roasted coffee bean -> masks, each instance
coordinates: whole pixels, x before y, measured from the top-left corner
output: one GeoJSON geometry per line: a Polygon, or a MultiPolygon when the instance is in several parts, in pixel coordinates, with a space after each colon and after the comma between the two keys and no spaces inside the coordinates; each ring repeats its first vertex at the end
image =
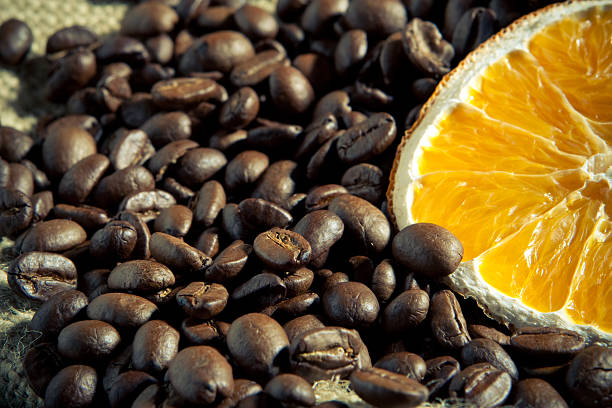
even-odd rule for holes
{"type": "Polygon", "coordinates": [[[98,258],[113,259],[123,261],[129,258],[136,244],[137,236],[137,231],[128,221],[111,221],[93,235],[89,247],[89,251],[91,255],[98,258]]]}
{"type": "Polygon", "coordinates": [[[202,232],[199,236],[195,244],[195,247],[213,259],[219,252],[220,248],[220,232],[219,228],[215,227],[210,227],[202,232]]]}
{"type": "Polygon", "coordinates": [[[178,352],[179,340],[180,335],[178,331],[165,322],[160,320],[153,320],[146,323],[139,328],[134,336],[132,347],[132,364],[135,369],[144,371],[153,374],[160,373],[167,368],[170,361],[175,357],[178,352]]]}
{"type": "Polygon", "coordinates": [[[320,299],[319,295],[313,292],[308,292],[306,293],[300,294],[278,303],[272,306],[273,308],[271,315],[275,320],[283,322],[301,315],[310,314],[315,314],[320,313],[320,299]]]}
{"type": "Polygon", "coordinates": [[[234,289],[231,295],[231,299],[234,304],[238,304],[245,308],[258,311],[270,306],[274,305],[286,296],[286,288],[283,282],[277,275],[269,273],[259,273],[234,289]]]}
{"type": "Polygon", "coordinates": [[[550,384],[543,380],[538,378],[529,378],[521,381],[514,385],[510,401],[516,408],[542,408],[546,407],[555,408],[568,408],[567,404],[558,392],[550,384]]]}
{"type": "Polygon", "coordinates": [[[209,281],[224,283],[230,281],[240,273],[245,266],[252,251],[252,246],[238,239],[228,246],[217,256],[212,264],[205,272],[205,279],[209,281]]]}
{"type": "Polygon", "coordinates": [[[234,389],[232,393],[231,397],[226,398],[220,402],[217,408],[230,408],[238,405],[244,400],[252,398],[259,398],[262,394],[262,387],[256,382],[251,380],[245,379],[234,379],[234,389]]]}
{"type": "Polygon", "coordinates": [[[351,100],[357,105],[361,106],[366,109],[373,110],[379,110],[388,109],[394,101],[394,96],[375,86],[364,83],[358,80],[350,89],[351,100]]]}
{"type": "Polygon", "coordinates": [[[455,375],[460,372],[460,363],[452,357],[448,356],[443,356],[441,357],[437,357],[426,361],[426,366],[427,368],[425,377],[422,382],[429,388],[430,396],[440,395],[447,388],[448,384],[455,375]]]}
{"type": "Polygon", "coordinates": [[[522,357],[531,358],[546,358],[549,360],[556,359],[566,360],[586,347],[585,339],[577,333],[569,330],[551,327],[524,327],[516,330],[510,339],[510,343],[514,352],[522,357]]]}
{"type": "Polygon", "coordinates": [[[232,368],[225,358],[214,348],[207,346],[193,346],[182,349],[170,363],[168,369],[168,377],[170,382],[179,395],[187,401],[194,404],[209,404],[219,397],[230,397],[234,387],[234,382],[232,374],[232,368]]]}
{"type": "Polygon", "coordinates": [[[394,259],[403,266],[421,276],[429,278],[436,278],[449,275],[457,268],[463,256],[463,247],[457,238],[449,231],[437,225],[428,223],[417,223],[408,226],[401,230],[393,239],[392,248],[394,259]]]}
{"type": "Polygon", "coordinates": [[[45,172],[39,169],[35,164],[28,160],[22,160],[21,163],[29,169],[32,174],[35,188],[38,191],[47,189],[51,187],[51,183],[47,176],[45,172]]]}
{"type": "Polygon", "coordinates": [[[3,188],[0,188],[0,235],[12,237],[29,226],[32,221],[34,210],[33,205],[29,197],[20,191],[3,188]]]}
{"type": "Polygon", "coordinates": [[[462,57],[474,49],[492,35],[498,30],[498,24],[496,15],[494,11],[490,9],[482,7],[475,7],[465,12],[457,23],[452,36],[452,44],[458,57],[462,57]]]}
{"type": "Polygon", "coordinates": [[[139,327],[151,318],[158,309],[156,305],[149,301],[139,296],[125,293],[106,293],[97,297],[91,301],[87,308],[87,315],[89,319],[100,320],[107,322],[118,328],[139,327]]]}
{"type": "Polygon", "coordinates": [[[261,119],[256,119],[256,121],[260,126],[252,127],[247,133],[247,144],[253,148],[260,149],[274,149],[280,146],[289,146],[296,142],[303,129],[297,125],[283,123],[261,119]]]}
{"type": "Polygon", "coordinates": [[[78,289],[82,291],[89,299],[93,299],[100,294],[108,292],[107,281],[108,277],[110,273],[110,269],[94,269],[80,274],[78,284],[78,289]],[[104,290],[101,288],[104,287],[104,290]]]}
{"type": "Polygon", "coordinates": [[[251,150],[245,150],[234,157],[227,165],[225,173],[225,186],[231,191],[248,185],[255,182],[265,171],[268,168],[269,162],[268,156],[262,152],[251,150]]]}
{"type": "Polygon", "coordinates": [[[213,225],[226,204],[226,195],[223,186],[215,180],[211,180],[203,184],[193,200],[190,204],[194,214],[194,218],[196,223],[205,227],[209,227],[213,225]]]}
{"type": "Polygon", "coordinates": [[[48,133],[42,144],[42,157],[44,166],[47,174],[53,178],[57,178],[67,172],[72,166],[88,156],[95,154],[97,151],[94,139],[87,131],[76,127],[67,127],[58,131],[48,133]]]}
{"type": "Polygon", "coordinates": [[[254,5],[246,4],[241,7],[233,14],[233,18],[239,30],[253,40],[276,37],[278,30],[278,24],[274,16],[263,9],[254,5]]]}
{"type": "Polygon", "coordinates": [[[311,254],[311,249],[310,245],[306,239],[298,233],[292,231],[279,228],[274,228],[258,235],[254,240],[253,248],[258,257],[268,266],[276,270],[294,270],[306,264],[310,258],[311,254]]]}
{"type": "MultiPolygon", "coordinates": [[[[103,208],[108,208],[118,204],[128,195],[142,191],[149,191],[155,189],[155,182],[151,173],[145,168],[141,166],[129,166],[131,167],[116,171],[110,175],[102,178],[93,192],[93,200],[103,208]]],[[[128,210],[130,208],[122,208],[128,210]]]]}
{"type": "Polygon", "coordinates": [[[377,361],[374,367],[384,369],[395,373],[400,374],[417,381],[421,381],[425,376],[427,369],[425,361],[419,356],[415,354],[407,352],[394,352],[386,355],[377,361]]]}
{"type": "Polygon", "coordinates": [[[227,30],[225,31],[219,31],[207,34],[196,40],[185,52],[182,56],[179,62],[179,71],[184,74],[192,72],[213,71],[230,72],[235,66],[246,61],[255,55],[254,49],[249,39],[241,33],[234,31],[227,30]]]}
{"type": "Polygon", "coordinates": [[[345,234],[349,237],[356,240],[360,250],[364,250],[370,253],[380,253],[387,245],[391,235],[391,228],[388,220],[380,210],[368,202],[358,197],[348,194],[338,196],[331,201],[328,208],[342,219],[345,227],[345,234]]]}
{"type": "Polygon", "coordinates": [[[40,397],[44,397],[47,386],[52,379],[61,369],[65,365],[62,359],[57,352],[55,344],[42,342],[34,345],[26,352],[22,362],[23,369],[28,383],[36,395],[40,397]]]}
{"type": "Polygon", "coordinates": [[[481,338],[474,339],[463,347],[461,351],[461,360],[466,366],[484,362],[489,363],[495,367],[505,371],[509,374],[514,381],[517,381],[519,375],[518,370],[512,359],[504,349],[498,344],[492,340],[481,338]]]}
{"type": "Polygon", "coordinates": [[[148,93],[143,93],[137,92],[132,94],[131,98],[127,100],[124,100],[118,110],[118,112],[122,120],[128,127],[133,128],[142,126],[150,117],[157,113],[157,109],[153,102],[152,96],[148,93]]]}
{"type": "Polygon", "coordinates": [[[273,102],[278,109],[290,115],[297,115],[305,113],[314,102],[314,91],[310,82],[298,69],[290,66],[282,66],[277,69],[270,75],[269,80],[270,95],[273,102]]]}
{"type": "Polygon", "coordinates": [[[285,55],[275,50],[266,50],[260,52],[246,60],[236,65],[232,70],[230,74],[230,80],[234,86],[238,87],[251,86],[255,86],[268,78],[279,67],[289,65],[285,55]]]}
{"type": "Polygon", "coordinates": [[[47,81],[45,91],[45,95],[47,99],[53,102],[62,102],[66,100],[67,96],[87,85],[95,76],[97,71],[96,58],[92,51],[82,48],[78,48],[70,51],[60,59],[54,62],[51,73],[47,81]]]}
{"type": "Polygon", "coordinates": [[[443,75],[450,70],[450,65],[455,53],[452,45],[444,39],[435,24],[414,17],[405,27],[402,33],[402,39],[405,52],[413,65],[425,74],[429,76],[435,77],[443,75]]]}
{"type": "Polygon", "coordinates": [[[67,27],[60,29],[54,33],[47,39],[46,48],[46,53],[51,54],[62,51],[65,51],[79,47],[87,47],[97,42],[98,38],[96,34],[91,31],[86,27],[78,25],[67,27]]]}
{"type": "Polygon", "coordinates": [[[95,51],[97,59],[104,63],[119,61],[124,62],[132,66],[140,66],[150,60],[150,56],[146,48],[143,43],[134,38],[125,36],[114,36],[105,40],[95,51]]]}
{"type": "Polygon", "coordinates": [[[59,198],[73,204],[77,204],[83,202],[93,190],[100,180],[110,165],[109,159],[105,156],[101,154],[92,154],[75,163],[63,176],[58,187],[58,194],[59,198]]]}
{"type": "Polygon", "coordinates": [[[372,291],[364,284],[357,282],[344,282],[339,283],[325,291],[322,298],[322,303],[326,316],[335,324],[350,328],[359,328],[371,326],[377,318],[380,308],[378,301],[372,291]]]}
{"type": "Polygon", "coordinates": [[[510,392],[512,381],[510,375],[506,372],[493,366],[488,363],[477,363],[466,368],[452,378],[449,387],[449,396],[463,398],[479,407],[494,407],[502,404],[510,392]]]}
{"type": "Polygon", "coordinates": [[[32,203],[32,207],[33,213],[32,218],[32,222],[37,223],[43,221],[54,207],[53,198],[53,193],[50,191],[42,191],[32,195],[31,199],[32,203]]]}
{"type": "Polygon", "coordinates": [[[113,135],[109,145],[109,150],[108,157],[115,170],[121,170],[131,166],[142,165],[156,152],[146,133],[139,129],[127,130],[121,129],[113,135]]]}
{"type": "Polygon", "coordinates": [[[385,0],[381,2],[377,2],[373,0],[359,0],[351,2],[344,18],[346,23],[349,27],[363,30],[373,37],[383,38],[402,29],[405,25],[407,21],[406,10],[402,2],[395,0],[385,0]]]}
{"type": "Polygon", "coordinates": [[[353,164],[365,161],[380,154],[387,149],[396,137],[396,127],[395,122],[392,116],[386,113],[378,113],[371,116],[365,121],[350,128],[340,136],[336,145],[338,156],[342,161],[348,164],[353,164]]]}
{"type": "Polygon", "coordinates": [[[152,384],[156,384],[157,380],[153,377],[145,372],[133,370],[129,370],[118,375],[109,392],[108,393],[108,399],[111,407],[119,407],[129,405],[131,405],[132,401],[145,389],[152,384]]]}
{"type": "Polygon", "coordinates": [[[240,129],[235,131],[229,132],[222,130],[212,135],[209,140],[209,146],[216,149],[220,150],[224,152],[232,151],[242,146],[246,143],[248,135],[248,131],[240,129]]]}
{"type": "Polygon", "coordinates": [[[176,172],[177,178],[180,182],[188,186],[199,186],[217,173],[220,169],[224,167],[227,162],[225,155],[220,151],[210,148],[195,148],[185,153],[179,160],[176,172]]]}
{"type": "Polygon", "coordinates": [[[414,81],[411,86],[412,93],[416,100],[420,103],[425,103],[429,97],[433,94],[438,82],[432,78],[421,78],[414,81]]]}
{"type": "Polygon", "coordinates": [[[294,338],[307,331],[312,329],[326,327],[315,315],[307,314],[302,316],[294,318],[283,325],[283,327],[291,344],[294,338]]]}
{"type": "Polygon", "coordinates": [[[364,163],[360,163],[349,168],[342,176],[341,184],[346,188],[349,193],[362,198],[372,203],[379,203],[384,196],[386,188],[386,181],[383,171],[375,165],[364,163]]]}
{"type": "Polygon", "coordinates": [[[237,365],[249,374],[269,378],[279,374],[279,365],[290,343],[284,330],[274,319],[259,313],[248,313],[234,320],[227,334],[227,345],[231,355],[237,365]]]}
{"type": "Polygon", "coordinates": [[[257,186],[253,192],[252,197],[259,198],[281,205],[295,192],[296,184],[294,177],[294,173],[297,167],[297,163],[290,160],[281,160],[271,164],[259,179],[257,186]]]}
{"type": "Polygon", "coordinates": [[[61,252],[72,248],[82,243],[86,240],[86,232],[80,225],[70,220],[56,219],[38,223],[27,230],[18,248],[21,253],[34,251],[51,252],[61,252]]]}
{"type": "Polygon", "coordinates": [[[48,384],[44,397],[45,407],[52,408],[73,408],[89,406],[93,403],[98,383],[98,377],[95,369],[89,366],[83,365],[70,365],[59,371],[48,384]]]}
{"type": "Polygon", "coordinates": [[[314,279],[314,273],[308,268],[303,267],[293,271],[287,271],[282,274],[282,278],[283,282],[287,289],[287,296],[290,297],[296,296],[306,292],[311,286],[314,279]]]}
{"type": "Polygon", "coordinates": [[[0,26],[0,57],[0,63],[8,65],[16,65],[22,62],[29,51],[33,41],[33,37],[32,32],[28,25],[24,22],[15,18],[11,18],[3,22],[0,26]]]}
{"type": "Polygon", "coordinates": [[[112,114],[116,113],[123,101],[132,97],[132,92],[128,79],[122,76],[116,75],[105,75],[96,83],[96,93],[99,103],[107,109],[112,114]]]}
{"type": "Polygon", "coordinates": [[[193,318],[185,318],[181,324],[181,332],[184,338],[186,338],[188,342],[194,345],[212,345],[219,346],[225,344],[225,338],[230,326],[230,324],[220,321],[213,320],[203,321],[193,318]]]}
{"type": "Polygon", "coordinates": [[[105,322],[97,320],[84,320],[70,324],[61,330],[58,336],[57,342],[58,352],[68,360],[82,362],[93,362],[98,359],[102,359],[112,354],[121,341],[118,331],[111,325],[105,322]]]}
{"type": "Polygon", "coordinates": [[[172,286],[175,282],[175,277],[171,270],[162,264],[154,261],[146,260],[134,260],[122,263],[112,270],[108,278],[108,285],[110,289],[135,291],[138,292],[154,292],[172,286]]]}
{"type": "Polygon", "coordinates": [[[293,218],[289,212],[272,202],[257,198],[247,198],[238,204],[238,214],[242,223],[251,230],[256,232],[275,227],[284,228],[291,224],[293,218]]]}
{"type": "Polygon", "coordinates": [[[332,200],[336,197],[343,194],[347,194],[349,192],[343,186],[335,184],[327,184],[313,188],[308,194],[306,198],[305,205],[307,211],[313,211],[325,209],[332,200]]]}
{"type": "Polygon", "coordinates": [[[310,259],[313,262],[318,262],[321,258],[324,263],[326,258],[326,254],[333,245],[341,238],[344,231],[344,225],[341,219],[333,212],[326,210],[317,210],[306,214],[296,225],[293,230],[305,238],[310,244],[312,253],[310,259]]]}
{"type": "Polygon", "coordinates": [[[373,292],[381,303],[389,300],[395,291],[396,285],[396,277],[393,265],[388,259],[385,259],[375,267],[374,271],[369,284],[373,292]]]}
{"type": "Polygon", "coordinates": [[[453,292],[446,290],[441,290],[432,297],[430,308],[430,322],[432,331],[436,339],[440,345],[446,348],[457,348],[465,346],[471,340],[461,308],[453,292]]]}
{"type": "Polygon", "coordinates": [[[429,297],[426,291],[418,289],[411,289],[403,292],[391,301],[384,310],[382,314],[382,326],[386,333],[406,333],[423,322],[427,316],[429,307],[429,297]]]}
{"type": "Polygon", "coordinates": [[[312,383],[318,380],[329,379],[335,376],[346,379],[354,370],[372,367],[369,353],[358,332],[347,328],[329,326],[331,327],[316,328],[303,332],[292,340],[290,347],[290,359],[292,371],[312,383]]]}
{"type": "Polygon", "coordinates": [[[65,290],[52,297],[41,305],[34,315],[30,323],[30,329],[41,332],[45,337],[55,337],[65,327],[72,322],[81,311],[87,306],[88,302],[87,297],[82,292],[75,290],[65,290]]]}
{"type": "MultiPolygon", "coordinates": [[[[162,112],[154,115],[141,125],[141,129],[146,133],[155,147],[159,148],[173,142],[189,138],[191,135],[192,125],[191,120],[188,115],[183,112],[175,111],[177,112],[162,112]]],[[[165,166],[173,162],[172,159],[177,160],[175,151],[171,150],[163,153],[166,154],[162,158],[167,159],[161,161],[161,168],[165,170],[165,166]]],[[[196,146],[191,146],[194,142],[189,143],[184,143],[180,145],[176,149],[181,152],[179,157],[183,155],[185,151],[196,146]]],[[[158,158],[155,163],[160,163],[158,158]]]]}
{"type": "Polygon", "coordinates": [[[312,386],[304,379],[294,374],[290,374],[280,374],[271,379],[265,386],[264,391],[271,398],[283,404],[294,405],[302,407],[309,407],[315,405],[315,395],[312,386]]]}
{"type": "Polygon", "coordinates": [[[300,22],[303,29],[308,33],[316,36],[330,33],[332,30],[332,26],[336,19],[337,19],[346,12],[349,7],[349,0],[314,0],[309,2],[301,16],[300,22]]]}
{"type": "Polygon", "coordinates": [[[2,161],[2,168],[0,171],[2,178],[0,181],[0,188],[4,188],[19,191],[25,194],[26,196],[31,197],[34,191],[34,181],[32,172],[25,166],[19,163],[9,163],[2,161]]]}
{"type": "Polygon", "coordinates": [[[428,398],[428,392],[427,388],[416,381],[403,375],[392,372],[379,368],[367,368],[353,371],[350,377],[352,387],[359,396],[366,401],[377,406],[394,407],[409,407],[418,406],[428,398]]]}
{"type": "Polygon", "coordinates": [[[126,36],[143,37],[153,36],[162,33],[170,32],[179,19],[177,13],[170,7],[160,2],[152,1],[148,1],[132,7],[128,10],[121,23],[121,33],[126,36]]]}
{"type": "Polygon", "coordinates": [[[328,277],[326,278],[321,287],[322,292],[324,293],[329,289],[336,286],[337,284],[345,282],[349,282],[349,278],[347,274],[342,272],[335,272],[328,277]]]}
{"type": "Polygon", "coordinates": [[[177,293],[176,298],[178,303],[189,316],[201,319],[209,319],[217,315],[226,307],[229,295],[225,287],[217,283],[192,282],[177,293]]]}
{"type": "Polygon", "coordinates": [[[181,238],[187,234],[191,226],[193,215],[192,211],[188,208],[182,205],[174,205],[161,210],[154,223],[154,231],[161,232],[181,238]]]}
{"type": "Polygon", "coordinates": [[[136,213],[128,211],[122,211],[117,216],[118,219],[130,223],[135,229],[137,234],[136,243],[132,252],[132,256],[137,259],[146,259],[150,257],[149,243],[150,239],[150,232],[147,225],[136,213]]]}
{"type": "Polygon", "coordinates": [[[510,2],[503,0],[492,0],[488,3],[488,7],[494,12],[499,24],[500,28],[504,27],[508,25],[513,21],[519,18],[525,11],[523,5],[510,2]]]}
{"type": "Polygon", "coordinates": [[[469,325],[468,330],[472,338],[484,338],[492,340],[502,346],[506,346],[510,345],[510,336],[507,335],[493,328],[481,325],[469,325]]]}
{"type": "Polygon", "coordinates": [[[227,94],[223,87],[213,80],[205,78],[187,77],[185,78],[174,78],[158,82],[151,88],[151,94],[155,103],[159,108],[168,110],[179,109],[185,109],[196,106],[200,103],[211,100],[223,101],[227,98],[227,94]]]}
{"type": "Polygon", "coordinates": [[[571,394],[578,402],[586,407],[598,407],[610,405],[612,401],[612,349],[595,345],[587,348],[579,352],[573,359],[570,364],[566,375],[565,382],[571,394]]]}
{"type": "Polygon", "coordinates": [[[343,90],[335,90],[321,97],[315,106],[313,114],[313,119],[322,118],[320,117],[326,116],[331,113],[336,118],[339,124],[343,119],[343,118],[351,112],[350,99],[348,93],[343,90]]]}
{"type": "Polygon", "coordinates": [[[97,230],[104,227],[110,220],[106,212],[99,208],[85,205],[75,206],[64,204],[58,204],[53,208],[54,214],[57,218],[71,220],[76,222],[87,231],[97,230]]]}
{"type": "Polygon", "coordinates": [[[163,209],[176,204],[175,198],[169,193],[162,190],[151,190],[136,192],[125,196],[119,204],[118,209],[120,211],[130,211],[136,213],[146,222],[156,218],[159,212],[163,209]]]}
{"type": "Polygon", "coordinates": [[[240,216],[240,210],[238,204],[233,203],[229,203],[222,209],[222,217],[221,221],[223,230],[231,239],[236,240],[244,239],[247,233],[246,226],[244,225],[240,216]]]}
{"type": "Polygon", "coordinates": [[[334,53],[334,62],[336,71],[340,76],[348,72],[360,63],[366,55],[368,45],[366,32],[360,29],[356,29],[345,32],[340,38],[334,53]]]}
{"type": "Polygon", "coordinates": [[[178,273],[199,273],[204,271],[213,262],[206,254],[184,242],[182,239],[166,234],[159,232],[155,232],[151,237],[149,247],[150,245],[151,256],[160,262],[178,273]]]}
{"type": "Polygon", "coordinates": [[[306,0],[279,0],[276,4],[276,14],[281,20],[288,21],[292,21],[299,16],[309,2],[306,0]]]}
{"type": "Polygon", "coordinates": [[[186,203],[195,196],[195,192],[188,187],[180,183],[175,179],[171,177],[165,177],[161,183],[161,189],[171,194],[178,202],[182,202],[186,203]]]}
{"type": "Polygon", "coordinates": [[[470,9],[477,6],[482,1],[476,0],[448,0],[445,6],[443,32],[445,37],[448,41],[452,41],[453,32],[457,26],[457,24],[465,12],[470,9]]]}
{"type": "Polygon", "coordinates": [[[221,107],[219,115],[219,124],[223,127],[229,129],[239,129],[245,127],[255,119],[259,111],[259,101],[257,93],[251,87],[244,87],[239,89],[233,94],[229,98],[221,107]]]}
{"type": "Polygon", "coordinates": [[[18,162],[24,159],[34,144],[34,140],[28,135],[22,132],[7,126],[0,126],[0,157],[10,162],[18,162]]]}
{"type": "Polygon", "coordinates": [[[132,346],[131,344],[124,347],[115,354],[110,360],[106,366],[102,380],[102,387],[107,394],[108,395],[121,373],[129,370],[131,365],[132,346]]]}
{"type": "Polygon", "coordinates": [[[167,144],[156,152],[156,154],[148,161],[147,166],[154,176],[156,181],[160,181],[164,175],[168,167],[173,164],[189,150],[198,147],[197,143],[191,140],[177,140],[167,144]]]}

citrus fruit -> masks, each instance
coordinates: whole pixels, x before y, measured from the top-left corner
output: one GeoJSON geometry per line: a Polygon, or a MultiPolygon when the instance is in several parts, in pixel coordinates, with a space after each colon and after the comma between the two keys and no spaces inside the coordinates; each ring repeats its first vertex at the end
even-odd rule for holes
{"type": "Polygon", "coordinates": [[[446,279],[449,285],[464,296],[474,297],[485,311],[509,325],[542,325],[564,327],[578,331],[590,339],[612,343],[612,0],[571,1],[550,6],[523,17],[481,45],[442,80],[399,146],[392,172],[388,194],[390,213],[398,229],[415,222],[428,222],[441,225],[457,235],[464,247],[463,263],[446,279]]]}

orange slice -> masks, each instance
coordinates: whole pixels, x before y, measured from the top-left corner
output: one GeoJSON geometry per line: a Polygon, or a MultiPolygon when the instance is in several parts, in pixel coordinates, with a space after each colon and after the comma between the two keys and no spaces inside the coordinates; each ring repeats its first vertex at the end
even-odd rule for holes
{"type": "Polygon", "coordinates": [[[432,222],[443,226],[459,237],[464,247],[464,263],[446,279],[449,285],[464,296],[474,297],[486,311],[508,325],[538,325],[557,326],[579,331],[590,339],[612,345],[612,0],[591,0],[559,3],[525,16],[480,46],[443,79],[400,144],[393,167],[388,195],[390,213],[399,230],[413,222],[432,222]]]}

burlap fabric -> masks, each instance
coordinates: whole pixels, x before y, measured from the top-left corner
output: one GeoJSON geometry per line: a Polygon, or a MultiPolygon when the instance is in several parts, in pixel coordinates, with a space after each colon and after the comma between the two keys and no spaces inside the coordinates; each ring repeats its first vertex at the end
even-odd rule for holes
{"type": "MultiPolygon", "coordinates": [[[[125,1],[97,0],[0,0],[0,23],[12,17],[26,22],[33,31],[34,43],[25,63],[14,69],[0,68],[0,124],[28,132],[32,130],[41,115],[60,113],[63,107],[47,103],[41,94],[47,63],[43,57],[48,36],[60,28],[77,24],[87,26],[101,36],[111,34],[117,30],[129,3],[125,1]]],[[[38,333],[29,330],[28,324],[37,308],[36,304],[15,296],[7,284],[6,270],[11,257],[11,241],[3,237],[0,242],[0,407],[17,408],[37,408],[43,406],[43,402],[29,389],[21,365],[22,357],[32,343],[37,340],[38,333]]],[[[351,390],[349,381],[325,381],[314,384],[318,401],[338,400],[346,402],[352,407],[370,407],[351,390]]],[[[273,10],[275,0],[248,0],[269,10],[273,10]]],[[[435,406],[466,406],[448,401],[435,406]]]]}

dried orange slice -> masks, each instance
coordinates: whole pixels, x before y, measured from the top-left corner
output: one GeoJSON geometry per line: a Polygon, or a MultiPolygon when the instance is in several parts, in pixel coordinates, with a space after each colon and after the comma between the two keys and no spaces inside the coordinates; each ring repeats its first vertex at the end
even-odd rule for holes
{"type": "Polygon", "coordinates": [[[458,236],[464,247],[464,261],[456,272],[447,278],[450,286],[465,296],[474,297],[489,314],[510,325],[545,325],[569,328],[580,332],[590,339],[612,344],[612,0],[594,0],[559,3],[525,16],[480,46],[443,79],[400,144],[393,167],[388,195],[390,213],[399,229],[415,222],[429,222],[442,225],[458,236]]]}

